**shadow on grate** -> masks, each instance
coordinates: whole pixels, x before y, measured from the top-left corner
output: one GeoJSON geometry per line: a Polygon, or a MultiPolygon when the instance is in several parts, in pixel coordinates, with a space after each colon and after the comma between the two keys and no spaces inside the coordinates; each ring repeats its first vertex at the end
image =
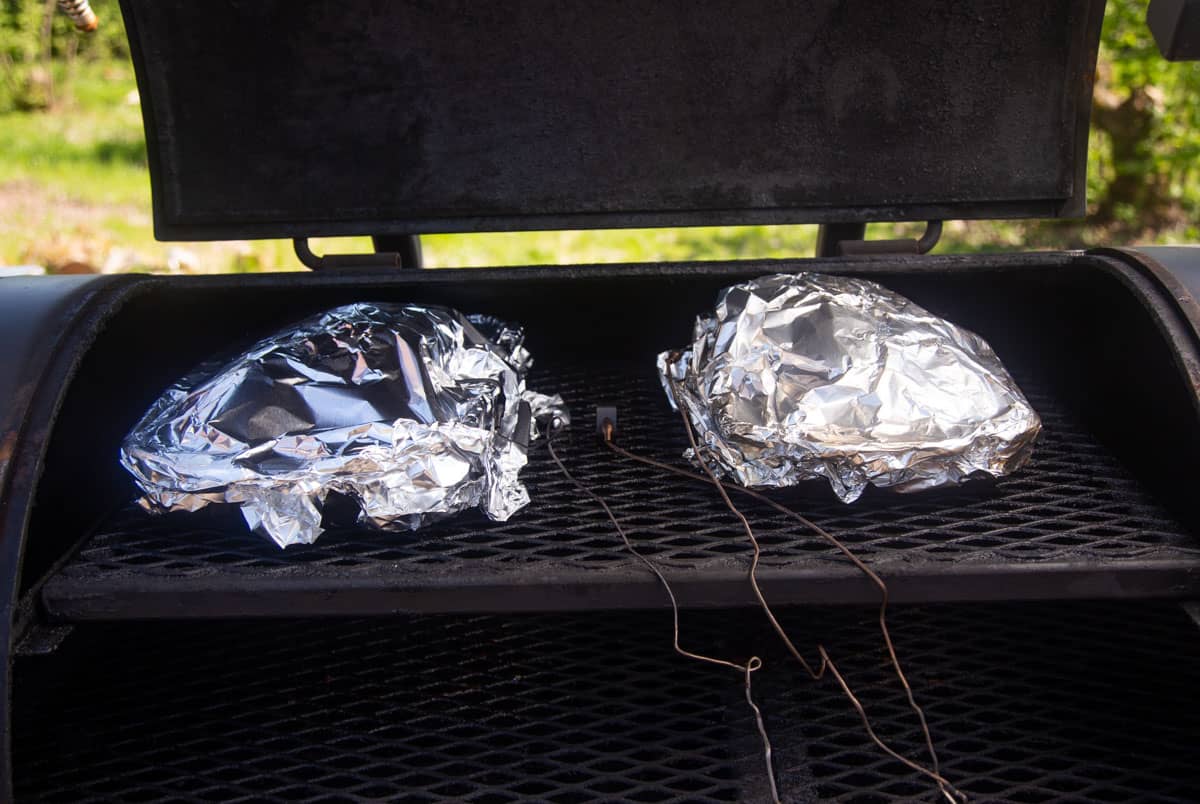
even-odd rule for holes
{"type": "MultiPolygon", "coordinates": [[[[370,799],[418,801],[756,801],[765,798],[760,747],[735,674],[682,659],[669,650],[669,614],[637,613],[342,620],[84,626],[59,654],[18,660],[14,709],[16,786],[20,801],[338,801],[370,799]]],[[[1193,623],[1171,604],[1010,604],[906,609],[894,618],[894,634],[941,751],[944,772],[976,801],[1062,802],[1187,799],[1200,783],[1192,748],[1200,734],[1200,644],[1193,623]]],[[[831,679],[810,683],[780,651],[770,649],[755,686],[776,751],[776,765],[785,801],[935,801],[932,785],[874,749],[831,679]]],[[[788,612],[788,626],[802,645],[824,640],[871,713],[877,730],[905,754],[921,757],[921,735],[888,668],[872,611],[840,609],[788,612]]],[[[778,644],[755,611],[688,614],[684,642],[729,656],[778,644]]]]}
{"type": "MultiPolygon", "coordinates": [[[[251,590],[288,577],[339,590],[343,581],[401,589],[429,583],[445,586],[470,575],[472,585],[525,586],[553,577],[542,592],[550,602],[567,583],[601,579],[611,593],[597,592],[589,605],[623,605],[620,584],[633,581],[647,589],[636,605],[663,604],[646,573],[620,548],[608,520],[561,476],[539,444],[524,474],[534,502],[506,523],[492,522],[470,513],[414,533],[378,533],[353,529],[329,530],[316,545],[281,550],[248,533],[236,510],[223,506],[197,513],[152,517],[132,506],[109,519],[46,589],[47,607],[65,617],[90,616],[87,606],[115,589],[135,597],[148,589],[186,594],[179,578],[213,593],[228,585],[251,590]]],[[[1031,465],[1009,479],[976,482],[948,491],[911,495],[871,490],[853,506],[839,503],[821,480],[776,495],[828,529],[886,574],[891,566],[901,571],[892,588],[898,599],[939,599],[929,578],[1000,567],[998,576],[971,580],[968,596],[1060,596],[1065,590],[1059,572],[1143,567],[1144,562],[1171,562],[1175,571],[1200,562],[1200,546],[1140,486],[1128,470],[1050,396],[1027,382],[1024,388],[1045,422],[1044,432],[1031,465]],[[1025,586],[1010,584],[1006,571],[1021,571],[1025,586]]],[[[547,371],[531,386],[564,394],[576,422],[563,452],[572,472],[608,500],[644,553],[657,559],[673,580],[726,584],[749,602],[744,579],[750,549],[735,522],[711,488],[615,457],[592,438],[592,422],[597,404],[615,404],[620,409],[623,445],[646,456],[681,463],[685,440],[678,417],[667,406],[654,372],[623,365],[586,372],[547,371]]],[[[856,574],[830,547],[764,505],[745,502],[764,548],[763,579],[843,580],[856,574]]],[[[1178,594],[1178,577],[1125,586],[1124,594],[1178,594]]],[[[778,585],[779,601],[809,602],[804,584],[778,585]]],[[[847,600],[873,600],[870,586],[846,585],[847,600]]],[[[364,612],[395,608],[395,599],[358,606],[364,612]]],[[[1080,587],[1080,595],[1103,596],[1105,589],[1080,587]]],[[[413,609],[438,609],[437,603],[414,603],[413,609]]]]}

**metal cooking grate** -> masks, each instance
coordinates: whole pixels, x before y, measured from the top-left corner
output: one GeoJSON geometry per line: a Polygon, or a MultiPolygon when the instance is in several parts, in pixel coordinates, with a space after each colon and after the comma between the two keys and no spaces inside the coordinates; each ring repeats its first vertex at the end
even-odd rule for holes
{"type": "MultiPolygon", "coordinates": [[[[380,800],[485,802],[623,800],[646,802],[762,801],[765,790],[757,738],[735,674],[676,657],[670,650],[668,613],[454,617],[447,616],[350,622],[340,620],[84,626],[56,655],[18,660],[13,716],[18,799],[53,801],[316,801],[380,800]]],[[[893,618],[894,634],[938,743],[945,772],[976,801],[1055,802],[1189,800],[1200,782],[1193,749],[1200,734],[1200,646],[1195,627],[1177,607],[1145,603],[964,605],[899,610],[893,618]]],[[[795,664],[770,647],[755,686],[776,751],[779,781],[787,801],[934,801],[932,786],[874,748],[832,681],[805,682],[795,664]]],[[[909,755],[919,755],[920,736],[887,665],[872,611],[845,609],[789,611],[787,625],[801,644],[824,640],[872,714],[878,731],[909,755]]],[[[729,657],[778,644],[756,611],[686,615],[685,642],[729,657]]]]}
{"type": "MultiPolygon", "coordinates": [[[[661,605],[664,601],[648,575],[621,550],[608,521],[559,474],[540,445],[525,472],[534,503],[503,524],[470,513],[415,533],[328,531],[316,545],[281,550],[249,533],[233,508],[152,518],[133,506],[108,520],[45,590],[49,610],[65,617],[137,614],[139,595],[171,595],[171,606],[194,591],[260,590],[283,578],[343,593],[350,611],[390,610],[398,605],[429,610],[447,604],[432,593],[418,601],[367,597],[373,587],[388,592],[467,584],[492,587],[499,598],[477,597],[476,611],[509,604],[527,608],[579,605],[661,605]],[[545,587],[532,602],[518,602],[503,590],[540,584],[545,587]],[[569,591],[560,596],[563,584],[604,583],[587,600],[569,591]],[[641,585],[635,597],[620,585],[641,585]]],[[[852,506],[839,503],[821,480],[778,496],[832,531],[885,573],[892,571],[896,599],[1181,593],[1179,574],[1200,566],[1200,545],[1142,489],[1130,473],[1049,395],[1027,382],[1025,389],[1046,425],[1031,466],[1000,482],[979,481],[945,492],[905,495],[871,490],[852,506]],[[1089,585],[1061,573],[1145,572],[1147,565],[1165,574],[1122,584],[1089,585]]],[[[610,402],[620,408],[622,444],[641,454],[679,463],[685,442],[678,416],[669,410],[654,373],[624,365],[603,370],[547,372],[530,387],[564,393],[576,418],[570,441],[561,448],[573,472],[607,499],[642,548],[682,583],[711,584],[694,596],[681,586],[686,601],[697,604],[726,586],[721,604],[750,601],[744,580],[750,550],[739,528],[711,488],[620,459],[599,445],[593,436],[594,406],[610,402]]],[[[745,503],[764,545],[763,576],[779,601],[874,600],[874,593],[829,546],[763,505],[745,503]],[[795,579],[855,582],[839,586],[787,583],[795,579]]],[[[178,607],[213,605],[191,596],[178,607]]],[[[298,597],[282,613],[298,613],[298,597]]]]}

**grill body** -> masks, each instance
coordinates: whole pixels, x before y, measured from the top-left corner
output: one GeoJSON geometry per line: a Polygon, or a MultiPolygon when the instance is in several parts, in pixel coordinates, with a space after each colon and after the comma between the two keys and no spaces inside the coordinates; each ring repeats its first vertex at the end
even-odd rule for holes
{"type": "MultiPolygon", "coordinates": [[[[1048,254],[305,275],[209,278],[112,278],[68,286],[38,315],[9,403],[1,555],[12,603],[8,644],[23,655],[3,665],[14,703],[4,735],[14,753],[3,778],[20,800],[524,800],[742,801],[766,796],[759,745],[736,676],[688,663],[670,652],[666,600],[653,578],[624,552],[608,521],[535,450],[526,474],[534,502],[505,524],[467,515],[412,534],[333,528],[314,546],[281,552],[248,532],[231,509],[151,518],[130,505],[135,490],[115,462],[120,438],[162,389],[197,362],[326,307],[357,300],[432,302],[506,317],[527,326],[538,390],[563,393],[576,421],[559,448],[574,473],[609,501],[640,549],[662,567],[685,607],[685,643],[728,656],[762,653],[768,665],[755,683],[777,751],[778,780],[789,800],[905,800],[930,793],[925,783],[869,746],[835,686],[809,683],[775,646],[745,582],[750,554],[736,523],[710,489],[627,463],[597,444],[590,423],[599,404],[619,408],[622,445],[645,456],[682,464],[683,434],[654,377],[654,353],[687,342],[692,320],[730,282],[775,271],[836,271],[872,278],[986,337],[1046,420],[1033,464],[1009,478],[918,496],[875,491],[846,507],[819,482],[777,495],[843,539],[888,580],[897,604],[893,614],[895,635],[952,777],[982,800],[1058,801],[1185,796],[1195,785],[1186,758],[1160,748],[1196,736],[1183,694],[1200,664],[1193,623],[1178,606],[1200,590],[1200,552],[1188,465],[1200,442],[1196,393],[1200,350],[1187,283],[1155,261],[1120,252],[1048,254]]],[[[891,739],[917,756],[920,735],[887,668],[874,617],[875,590],[821,541],[760,505],[745,505],[763,543],[762,586],[803,645],[827,644],[891,739]]]]}

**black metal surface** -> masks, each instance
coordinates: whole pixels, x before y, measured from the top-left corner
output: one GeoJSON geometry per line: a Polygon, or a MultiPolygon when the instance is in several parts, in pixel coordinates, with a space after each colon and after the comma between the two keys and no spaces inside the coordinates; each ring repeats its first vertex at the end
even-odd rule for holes
{"type": "MultiPolygon", "coordinates": [[[[838,255],[842,256],[851,255],[855,256],[899,254],[925,254],[932,250],[940,239],[943,226],[943,221],[929,221],[921,237],[917,239],[908,238],[871,240],[861,239],[844,239],[835,244],[838,255]]],[[[818,250],[824,247],[819,243],[818,250]]]]}
{"type": "Polygon", "coordinates": [[[819,227],[814,256],[818,258],[830,258],[842,256],[841,243],[848,240],[861,240],[865,238],[866,222],[830,222],[823,224],[819,227]]]}
{"type": "Polygon", "coordinates": [[[372,241],[375,252],[392,252],[400,255],[400,267],[407,269],[418,269],[423,267],[423,252],[420,237],[416,235],[384,236],[373,236],[372,241]]]}
{"type": "Polygon", "coordinates": [[[315,255],[306,238],[294,238],[293,245],[295,254],[303,265],[313,271],[360,269],[405,269],[421,267],[421,253],[418,236],[414,235],[377,238],[388,245],[383,249],[376,244],[376,252],[315,255]]]}
{"type": "MultiPolygon", "coordinates": [[[[15,764],[18,801],[524,801],[765,801],[761,749],[735,673],[680,658],[669,650],[669,614],[658,612],[351,621],[88,626],[54,656],[18,660],[15,696],[15,764]]],[[[944,772],[976,802],[1190,801],[1200,781],[1193,750],[1200,733],[1200,644],[1195,627],[1179,609],[1165,604],[1043,605],[908,608],[893,613],[893,634],[938,745],[944,772]]],[[[758,612],[685,616],[685,644],[735,659],[753,650],[766,659],[754,688],[773,742],[778,781],[785,801],[935,801],[933,785],[872,747],[832,679],[813,684],[781,650],[758,612]]],[[[886,663],[873,612],[860,610],[785,613],[785,625],[802,646],[824,642],[871,714],[877,731],[906,755],[921,757],[920,732],[886,663]]]]}
{"type": "MultiPolygon", "coordinates": [[[[534,503],[503,524],[472,514],[413,533],[327,532],[315,546],[281,550],[248,532],[235,510],[152,517],[133,507],[114,515],[44,589],[43,602],[53,616],[67,620],[136,617],[377,613],[399,610],[465,611],[662,606],[666,601],[648,573],[625,553],[606,518],[562,477],[541,448],[525,472],[534,503]]],[[[873,490],[854,505],[842,505],[821,482],[778,497],[841,537],[890,581],[895,600],[1180,596],[1200,592],[1200,543],[1145,493],[1129,472],[1050,396],[1026,381],[1025,388],[1046,426],[1031,465],[1010,479],[978,482],[944,492],[904,496],[873,490]]],[[[561,392],[572,405],[574,439],[560,448],[574,474],[605,497],[642,550],[661,564],[687,606],[749,605],[753,601],[745,577],[750,548],[736,523],[711,488],[618,458],[595,441],[593,422],[597,404],[618,407],[621,443],[638,453],[679,464],[685,441],[680,421],[666,404],[651,367],[622,364],[583,371],[548,365],[531,386],[561,392]]],[[[826,544],[764,506],[746,503],[765,551],[759,577],[777,602],[862,602],[875,600],[875,590],[826,544]]]]}
{"type": "MultiPolygon", "coordinates": [[[[31,614],[18,606],[21,576],[27,554],[25,535],[49,437],[69,379],[102,317],[96,302],[115,287],[128,284],[128,278],[63,276],[59,277],[16,277],[5,279],[0,287],[0,337],[5,345],[0,354],[0,691],[8,689],[10,662],[14,643],[20,639],[31,614]]],[[[0,801],[10,799],[8,697],[0,693],[0,801]]]]}
{"type": "Polygon", "coordinates": [[[1179,307],[1182,314],[1188,319],[1193,330],[1200,334],[1200,274],[1200,248],[1185,246],[1141,246],[1134,248],[1107,250],[1130,262],[1136,263],[1146,269],[1168,289],[1171,298],[1179,307]]]}
{"type": "Polygon", "coordinates": [[[914,4],[770,2],[746,6],[717,0],[649,4],[633,12],[618,3],[529,2],[518,4],[342,3],[336,12],[284,2],[186,4],[123,0],[145,116],[158,238],[190,239],[756,223],[1069,216],[1083,213],[1089,103],[1103,0],[1060,0],[1031,4],[927,0],[914,4]]]}
{"type": "Polygon", "coordinates": [[[1147,23],[1164,58],[1174,61],[1193,60],[1200,60],[1200,3],[1196,0],[1151,0],[1147,10],[1147,23]]]}

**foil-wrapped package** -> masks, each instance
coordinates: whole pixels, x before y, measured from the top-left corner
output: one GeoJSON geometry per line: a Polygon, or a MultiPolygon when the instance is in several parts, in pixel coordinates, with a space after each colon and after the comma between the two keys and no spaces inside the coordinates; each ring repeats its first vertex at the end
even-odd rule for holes
{"type": "Polygon", "coordinates": [[[568,421],[562,400],[526,390],[524,377],[531,364],[521,330],[491,318],[466,317],[454,310],[433,306],[358,303],[333,309],[270,336],[222,367],[203,367],[166,390],[124,440],[120,460],[146,494],[140,503],[150,511],[195,510],[214,502],[239,504],[247,523],[282,546],[313,542],[321,533],[322,506],[331,492],[358,502],[361,521],[383,528],[417,528],[426,521],[476,507],[494,520],[505,520],[530,501],[518,474],[526,463],[528,443],[538,435],[538,421],[551,426],[568,421]]]}
{"type": "Polygon", "coordinates": [[[1001,477],[1027,462],[1041,426],[1039,418],[989,345],[976,335],[942,319],[877,284],[857,279],[813,274],[767,276],[722,290],[713,314],[698,318],[690,348],[659,354],[659,374],[673,406],[682,405],[718,471],[748,487],[788,487],[808,478],[825,477],[841,501],[854,502],[869,484],[908,492],[959,483],[975,472],[1001,477]]]}

